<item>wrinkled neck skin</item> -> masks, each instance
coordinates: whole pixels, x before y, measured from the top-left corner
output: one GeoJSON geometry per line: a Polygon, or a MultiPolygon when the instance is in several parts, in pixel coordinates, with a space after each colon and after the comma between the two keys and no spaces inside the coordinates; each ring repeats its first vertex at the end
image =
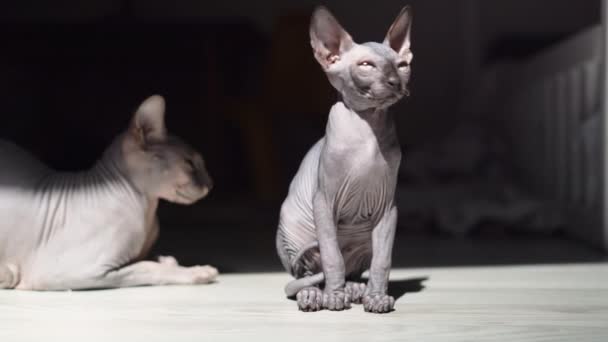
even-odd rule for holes
{"type": "Polygon", "coordinates": [[[121,136],[116,139],[104,153],[102,157],[96,164],[90,172],[97,173],[107,172],[109,182],[107,183],[109,187],[116,187],[116,191],[124,196],[128,196],[132,197],[134,201],[143,202],[146,206],[147,211],[153,215],[157,208],[159,199],[149,194],[139,187],[138,182],[129,173],[125,161],[123,147],[125,137],[121,136]]]}
{"type": "Polygon", "coordinates": [[[121,183],[125,188],[129,188],[138,197],[145,198],[147,202],[154,203],[158,203],[158,198],[151,196],[140,188],[138,182],[129,173],[126,164],[123,149],[124,137],[120,136],[105,150],[101,159],[96,164],[91,171],[94,172],[101,172],[106,170],[113,181],[113,183],[121,183]]]}
{"type": "Polygon", "coordinates": [[[79,201],[83,200],[90,201],[91,207],[100,210],[105,208],[114,210],[115,206],[107,202],[115,202],[125,209],[138,212],[143,209],[147,214],[146,216],[154,214],[158,204],[158,198],[153,198],[137,188],[136,183],[128,174],[122,149],[123,137],[121,136],[115,140],[91,169],[85,171],[72,173],[56,172],[44,178],[37,189],[41,193],[66,193],[73,196],[66,196],[66,203],[70,200],[79,201]]]}
{"type": "Polygon", "coordinates": [[[389,110],[389,105],[369,108],[357,108],[357,105],[351,102],[339,93],[338,102],[333,106],[332,111],[339,107],[340,104],[344,105],[343,110],[347,111],[350,115],[354,115],[360,118],[368,124],[372,131],[383,154],[393,148],[399,146],[393,115],[389,110]]]}

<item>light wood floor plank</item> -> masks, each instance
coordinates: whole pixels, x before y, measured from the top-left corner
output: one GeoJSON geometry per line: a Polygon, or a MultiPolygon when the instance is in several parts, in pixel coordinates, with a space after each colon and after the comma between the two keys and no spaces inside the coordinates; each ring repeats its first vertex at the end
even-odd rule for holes
{"type": "Polygon", "coordinates": [[[281,273],[260,273],[224,275],[217,284],[196,287],[184,286],[139,288],[101,291],[45,293],[10,291],[0,291],[0,341],[147,341],[279,341],[286,342],[307,341],[574,341],[608,341],[608,263],[539,266],[457,267],[450,268],[400,269],[393,271],[394,286],[410,291],[398,299],[395,312],[384,315],[365,314],[360,305],[344,312],[301,313],[297,311],[295,303],[284,298],[282,289],[289,276],[281,273]],[[416,286],[422,278],[427,278],[422,289],[416,286]]]}

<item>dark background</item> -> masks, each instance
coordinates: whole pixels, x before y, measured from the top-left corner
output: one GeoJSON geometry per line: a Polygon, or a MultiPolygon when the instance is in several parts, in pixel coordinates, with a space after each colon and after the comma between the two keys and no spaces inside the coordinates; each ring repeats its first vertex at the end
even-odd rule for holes
{"type": "MultiPolygon", "coordinates": [[[[312,56],[308,36],[308,21],[315,1],[261,1],[61,0],[57,1],[6,1],[0,4],[0,138],[15,141],[58,170],[76,170],[90,167],[116,135],[126,128],[134,110],[145,97],[157,93],[167,97],[167,127],[202,152],[217,186],[208,198],[189,208],[163,204],[159,213],[164,227],[157,253],[173,253],[187,263],[212,262],[225,271],[279,269],[274,253],[274,236],[280,203],[305,151],[323,134],[326,117],[335,95],[312,56]]],[[[477,0],[341,1],[324,1],[357,42],[383,39],[386,30],[403,5],[410,3],[414,7],[412,96],[395,108],[401,142],[406,152],[440,137],[473,114],[465,110],[484,66],[500,60],[524,58],[569,35],[600,22],[600,1],[536,0],[477,0]]],[[[404,248],[396,248],[398,266],[463,263],[501,263],[593,259],[599,255],[577,246],[570,255],[559,244],[539,245],[545,239],[534,236],[513,236],[453,238],[441,235],[407,237],[405,227],[400,230],[404,248]]]]}

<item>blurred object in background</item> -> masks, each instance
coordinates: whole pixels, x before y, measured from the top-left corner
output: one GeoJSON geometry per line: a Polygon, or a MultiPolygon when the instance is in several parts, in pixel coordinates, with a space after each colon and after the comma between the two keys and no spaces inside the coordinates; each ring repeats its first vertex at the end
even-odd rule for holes
{"type": "Polygon", "coordinates": [[[566,221],[556,203],[544,200],[529,193],[516,180],[512,165],[508,164],[505,152],[505,141],[487,125],[468,123],[458,127],[441,141],[409,151],[403,162],[397,196],[397,201],[400,208],[400,221],[405,228],[423,230],[432,227],[440,231],[456,235],[467,234],[482,228],[497,231],[507,230],[538,233],[552,233],[565,225],[566,221]]]}
{"type": "MultiPolygon", "coordinates": [[[[0,3],[0,104],[0,138],[14,141],[61,171],[87,168],[128,122],[131,113],[142,99],[156,92],[166,97],[168,105],[167,127],[203,153],[216,186],[208,198],[188,208],[162,203],[158,213],[164,228],[159,247],[193,263],[224,260],[226,254],[246,255],[223,268],[235,270],[245,261],[255,270],[263,255],[274,266],[274,236],[280,204],[305,153],[324,133],[327,114],[337,95],[313,58],[308,30],[311,11],[318,1],[262,1],[76,0],[40,1],[26,0],[0,3]]],[[[512,243],[535,251],[533,237],[552,240],[562,232],[596,247],[607,241],[603,220],[603,150],[604,67],[600,0],[574,2],[567,0],[406,0],[414,8],[411,96],[393,108],[404,153],[397,195],[401,227],[397,237],[395,262],[400,265],[458,263],[450,253],[435,253],[424,244],[435,245],[442,251],[453,244],[452,235],[474,240],[483,232],[498,233],[497,241],[479,241],[474,249],[490,253],[495,243],[508,245],[514,235],[526,238],[512,243]],[[414,233],[426,242],[409,252],[399,247],[415,245],[414,233]]],[[[381,40],[404,0],[379,0],[372,5],[358,1],[325,0],[326,4],[358,42],[381,40]]],[[[543,260],[570,257],[559,248],[545,248],[543,260]]],[[[487,262],[470,251],[464,263],[487,262]]],[[[520,262],[537,260],[527,254],[518,257],[520,262]]],[[[499,260],[512,260],[508,254],[499,260]]]]}
{"type": "Polygon", "coordinates": [[[230,106],[243,131],[250,162],[255,165],[254,176],[257,196],[266,200],[281,200],[286,193],[289,182],[295,173],[304,154],[323,134],[327,113],[336,98],[335,91],[329,84],[326,78],[312,58],[308,31],[311,9],[282,14],[277,20],[271,33],[271,44],[266,62],[260,66],[263,71],[255,92],[244,101],[230,106]]]}

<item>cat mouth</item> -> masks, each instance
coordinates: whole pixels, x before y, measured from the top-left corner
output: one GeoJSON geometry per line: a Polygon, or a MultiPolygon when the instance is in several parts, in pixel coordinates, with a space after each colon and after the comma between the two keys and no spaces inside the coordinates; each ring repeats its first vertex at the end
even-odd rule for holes
{"type": "Polygon", "coordinates": [[[369,100],[386,102],[388,101],[392,101],[397,100],[403,95],[400,91],[389,92],[386,94],[382,94],[382,96],[375,94],[369,89],[357,88],[358,93],[365,98],[369,100]]]}
{"type": "Polygon", "coordinates": [[[359,94],[360,95],[368,99],[374,99],[375,97],[370,88],[356,88],[359,94]]]}
{"type": "Polygon", "coordinates": [[[385,103],[387,102],[391,102],[399,100],[401,96],[399,93],[390,93],[383,96],[378,96],[373,98],[373,100],[374,100],[385,103]]]}
{"type": "Polygon", "coordinates": [[[180,198],[189,202],[194,202],[204,197],[209,193],[209,189],[208,187],[204,187],[200,192],[201,193],[193,194],[188,194],[179,190],[176,190],[176,195],[180,198]]]}
{"type": "Polygon", "coordinates": [[[409,96],[409,92],[406,87],[397,91],[393,91],[380,98],[380,100],[385,101],[396,101],[400,99],[404,96],[409,96]]]}
{"type": "Polygon", "coordinates": [[[193,197],[185,194],[184,193],[179,191],[180,190],[176,190],[176,192],[175,192],[178,196],[179,197],[189,202],[193,202],[197,199],[193,197]]]}

